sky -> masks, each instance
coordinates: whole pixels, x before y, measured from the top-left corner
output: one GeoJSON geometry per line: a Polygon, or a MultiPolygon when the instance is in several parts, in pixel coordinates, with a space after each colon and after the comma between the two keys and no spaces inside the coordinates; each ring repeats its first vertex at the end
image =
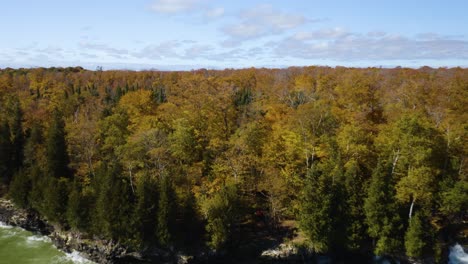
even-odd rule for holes
{"type": "Polygon", "coordinates": [[[268,1],[246,0],[82,0],[78,1],[60,0],[2,0],[0,4],[0,68],[11,67],[56,67],[81,66],[91,69],[101,66],[105,69],[123,69],[142,70],[146,69],[181,70],[204,68],[222,69],[227,68],[306,66],[313,65],[363,67],[419,67],[423,66],[442,67],[468,66],[468,1],[462,0],[358,0],[278,0],[268,1]]]}

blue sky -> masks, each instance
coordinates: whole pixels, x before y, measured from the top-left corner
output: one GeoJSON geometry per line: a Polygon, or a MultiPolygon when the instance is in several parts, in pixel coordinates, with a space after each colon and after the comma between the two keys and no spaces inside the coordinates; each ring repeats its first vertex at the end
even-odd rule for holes
{"type": "Polygon", "coordinates": [[[276,0],[272,1],[241,0],[233,1],[198,0],[83,0],[77,1],[55,0],[14,0],[2,2],[0,21],[0,67],[73,66],[80,65],[92,69],[99,65],[107,69],[189,69],[202,68],[282,67],[307,65],[352,66],[360,67],[375,66],[397,66],[418,67],[426,65],[434,67],[447,66],[468,67],[468,1],[397,0],[387,1],[309,0],[293,1],[276,0]]]}

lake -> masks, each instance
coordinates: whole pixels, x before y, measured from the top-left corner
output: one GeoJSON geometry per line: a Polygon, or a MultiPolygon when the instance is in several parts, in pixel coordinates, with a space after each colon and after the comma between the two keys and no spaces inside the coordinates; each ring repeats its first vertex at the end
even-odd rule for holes
{"type": "MultiPolygon", "coordinates": [[[[36,234],[17,227],[10,226],[0,222],[0,264],[72,264],[76,263],[91,264],[95,263],[82,257],[78,252],[66,253],[57,249],[48,237],[36,234]]],[[[450,248],[449,264],[464,264],[468,263],[468,255],[458,243],[450,248]]]]}
{"type": "Polygon", "coordinates": [[[0,264],[67,264],[82,263],[91,264],[92,262],[80,256],[78,252],[64,253],[56,248],[48,237],[36,234],[17,227],[8,226],[1,222],[0,223],[0,264]]]}

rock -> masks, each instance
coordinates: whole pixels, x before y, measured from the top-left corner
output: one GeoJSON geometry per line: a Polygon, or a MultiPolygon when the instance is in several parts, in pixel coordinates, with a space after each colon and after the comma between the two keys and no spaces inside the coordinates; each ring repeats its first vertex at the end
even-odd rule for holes
{"type": "Polygon", "coordinates": [[[113,240],[106,240],[96,237],[86,239],[85,235],[78,232],[61,230],[60,226],[52,226],[35,211],[16,208],[12,202],[8,200],[0,198],[0,221],[6,224],[21,227],[27,230],[45,235],[50,237],[54,245],[59,249],[69,253],[75,250],[79,252],[84,257],[97,263],[136,263],[140,262],[145,263],[178,263],[183,264],[192,262],[193,256],[187,256],[181,253],[174,254],[174,249],[168,250],[164,250],[156,248],[152,248],[143,252],[129,251],[129,248],[113,240]]]}
{"type": "Polygon", "coordinates": [[[299,253],[298,252],[297,248],[291,244],[287,244],[283,243],[276,247],[277,248],[267,250],[262,252],[261,256],[265,258],[278,259],[287,259],[291,257],[295,256],[299,253]]]}
{"type": "Polygon", "coordinates": [[[176,255],[177,263],[178,264],[187,264],[192,263],[190,262],[194,260],[193,256],[189,256],[185,255],[179,253],[179,254],[176,255]]]}

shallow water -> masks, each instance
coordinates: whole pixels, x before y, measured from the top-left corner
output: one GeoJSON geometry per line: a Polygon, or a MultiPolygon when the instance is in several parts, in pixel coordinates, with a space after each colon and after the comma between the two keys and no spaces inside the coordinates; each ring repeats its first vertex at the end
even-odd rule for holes
{"type": "Polygon", "coordinates": [[[56,248],[48,237],[35,234],[20,228],[6,225],[0,221],[0,264],[67,264],[82,263],[91,264],[92,262],[82,257],[78,252],[64,253],[56,248]]]}
{"type": "Polygon", "coordinates": [[[449,259],[449,264],[467,264],[468,262],[468,254],[464,251],[462,246],[458,244],[456,244],[450,248],[449,259]]]}

